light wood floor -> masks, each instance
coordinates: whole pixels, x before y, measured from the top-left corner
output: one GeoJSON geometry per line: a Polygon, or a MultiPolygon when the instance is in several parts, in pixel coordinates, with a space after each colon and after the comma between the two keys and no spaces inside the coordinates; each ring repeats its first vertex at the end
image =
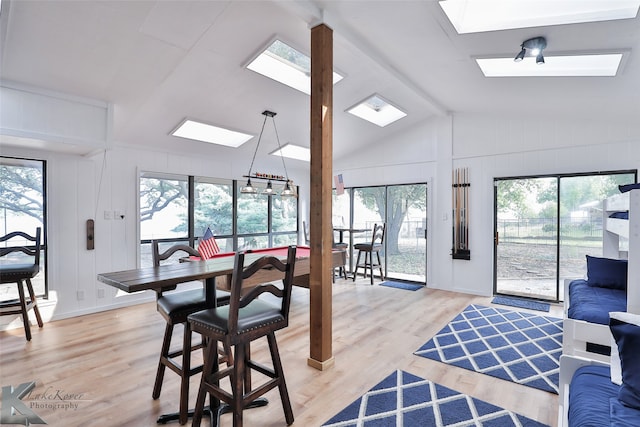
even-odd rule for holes
{"type": "MultiPolygon", "coordinates": [[[[308,427],[319,426],[393,371],[401,369],[459,391],[511,410],[549,425],[556,426],[558,399],[556,395],[430,360],[412,354],[470,303],[489,305],[490,298],[427,289],[411,292],[369,284],[368,280],[340,281],[334,284],[333,327],[335,366],[324,373],[307,366],[309,342],[308,334],[309,300],[308,290],[294,287],[290,326],[277,334],[295,419],[294,425],[308,427]]],[[[32,408],[51,426],[115,426],[155,426],[158,415],[177,410],[179,378],[167,369],[161,397],[154,401],[151,396],[164,324],[153,303],[48,323],[42,329],[32,328],[33,340],[26,343],[22,328],[0,333],[0,386],[37,381],[32,394],[46,393],[56,403],[56,393],[76,395],[77,408],[32,408]]],[[[265,427],[286,425],[277,390],[267,393],[270,403],[267,407],[245,411],[245,425],[265,427]]],[[[256,359],[266,361],[266,344],[259,342],[251,348],[256,359]]],[[[199,378],[193,378],[190,399],[195,402],[199,378]]],[[[562,307],[552,306],[550,316],[562,317],[562,307]]],[[[221,426],[231,426],[231,415],[224,415],[221,426]]]]}

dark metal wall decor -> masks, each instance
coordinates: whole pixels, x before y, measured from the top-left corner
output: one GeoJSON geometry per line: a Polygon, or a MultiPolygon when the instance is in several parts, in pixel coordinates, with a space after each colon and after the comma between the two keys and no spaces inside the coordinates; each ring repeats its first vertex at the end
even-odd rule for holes
{"type": "Polygon", "coordinates": [[[470,260],[469,230],[469,191],[470,187],[469,178],[469,172],[468,168],[457,168],[452,173],[452,199],[453,209],[452,213],[453,217],[453,244],[452,255],[453,259],[459,259],[470,260]]]}

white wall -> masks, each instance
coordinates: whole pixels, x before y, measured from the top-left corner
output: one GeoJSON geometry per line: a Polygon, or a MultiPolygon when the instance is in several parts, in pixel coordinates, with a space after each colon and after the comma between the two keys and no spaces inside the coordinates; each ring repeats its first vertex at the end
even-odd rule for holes
{"type": "MultiPolygon", "coordinates": [[[[569,122],[551,118],[527,119],[482,116],[467,114],[440,118],[423,123],[388,141],[381,141],[371,149],[340,159],[334,166],[333,174],[342,173],[346,186],[424,182],[429,183],[428,216],[428,286],[436,288],[489,296],[492,291],[493,249],[493,177],[566,172],[585,172],[640,168],[640,128],[636,125],[615,123],[569,122]],[[469,167],[471,180],[470,261],[451,260],[451,170],[459,167],[469,167]]],[[[107,150],[85,155],[64,153],[43,149],[4,145],[0,147],[2,155],[41,159],[48,161],[48,268],[51,299],[42,303],[46,319],[69,317],[154,299],[150,293],[124,295],[96,280],[97,273],[135,268],[138,264],[138,176],[140,171],[158,171],[236,179],[245,174],[246,162],[177,152],[153,151],[113,142],[107,150]],[[87,251],[85,244],[85,221],[90,218],[95,219],[95,250],[87,251]],[[105,220],[104,211],[125,211],[124,220],[105,220]],[[79,301],[78,292],[85,297],[79,301]]],[[[301,220],[308,215],[308,173],[290,167],[290,175],[301,187],[301,220]]]]}
{"type": "Polygon", "coordinates": [[[493,292],[493,178],[498,177],[629,169],[640,169],[640,125],[629,123],[599,123],[592,121],[565,121],[561,119],[544,117],[533,118],[497,117],[468,114],[457,114],[449,117],[431,121],[393,141],[381,141],[373,148],[346,161],[336,163],[334,173],[342,173],[347,186],[377,185],[386,182],[395,183],[428,181],[429,226],[427,275],[429,287],[488,296],[493,292]],[[470,168],[470,239],[471,260],[451,260],[451,173],[454,168],[470,168]]]}
{"type": "MultiPolygon", "coordinates": [[[[0,146],[0,155],[47,160],[48,252],[48,281],[50,293],[49,300],[39,302],[45,320],[65,318],[152,300],[156,297],[150,292],[129,295],[96,280],[98,273],[136,268],[139,264],[138,195],[138,179],[140,171],[149,171],[201,176],[211,176],[237,179],[246,173],[246,161],[236,165],[224,159],[138,149],[115,144],[113,148],[91,155],[78,155],[4,145],[0,146]],[[95,250],[86,250],[86,219],[95,219],[95,250]],[[125,219],[105,219],[105,211],[121,211],[125,213],[125,219]],[[78,299],[78,292],[84,293],[82,299],[78,299]]],[[[8,316],[0,318],[0,325],[21,326],[21,321],[8,316]]],[[[294,168],[289,168],[290,177],[299,182],[303,174],[294,168]]]]}

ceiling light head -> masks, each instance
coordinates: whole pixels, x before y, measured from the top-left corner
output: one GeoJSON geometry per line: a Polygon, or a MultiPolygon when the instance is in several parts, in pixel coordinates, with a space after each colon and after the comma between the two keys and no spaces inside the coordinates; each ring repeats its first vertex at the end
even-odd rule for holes
{"type": "Polygon", "coordinates": [[[283,190],[280,195],[282,197],[295,197],[296,194],[295,193],[292,189],[290,183],[290,181],[287,181],[285,185],[283,190]]]}
{"type": "Polygon", "coordinates": [[[525,40],[521,45],[521,50],[514,59],[515,62],[519,62],[523,60],[525,56],[528,48],[532,56],[536,56],[536,63],[540,64],[544,63],[544,59],[542,53],[547,45],[546,39],[543,37],[535,37],[525,40]]]}
{"type": "Polygon", "coordinates": [[[256,188],[252,186],[251,179],[249,178],[245,186],[241,188],[241,194],[255,194],[257,193],[257,189],[256,188]]]}
{"type": "Polygon", "coordinates": [[[270,181],[269,180],[266,187],[262,192],[262,194],[271,196],[272,195],[275,193],[273,189],[272,182],[270,181]]]}

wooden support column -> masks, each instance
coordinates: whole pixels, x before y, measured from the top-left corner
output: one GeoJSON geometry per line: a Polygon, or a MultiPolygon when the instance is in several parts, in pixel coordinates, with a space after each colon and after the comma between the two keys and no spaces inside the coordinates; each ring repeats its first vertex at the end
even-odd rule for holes
{"type": "Polygon", "coordinates": [[[331,258],[332,244],[332,159],[333,57],[333,31],[323,23],[311,29],[311,89],[310,122],[310,149],[311,153],[310,176],[310,243],[311,247],[310,264],[310,353],[308,365],[320,370],[327,369],[335,364],[332,352],[332,262],[331,258]]]}

